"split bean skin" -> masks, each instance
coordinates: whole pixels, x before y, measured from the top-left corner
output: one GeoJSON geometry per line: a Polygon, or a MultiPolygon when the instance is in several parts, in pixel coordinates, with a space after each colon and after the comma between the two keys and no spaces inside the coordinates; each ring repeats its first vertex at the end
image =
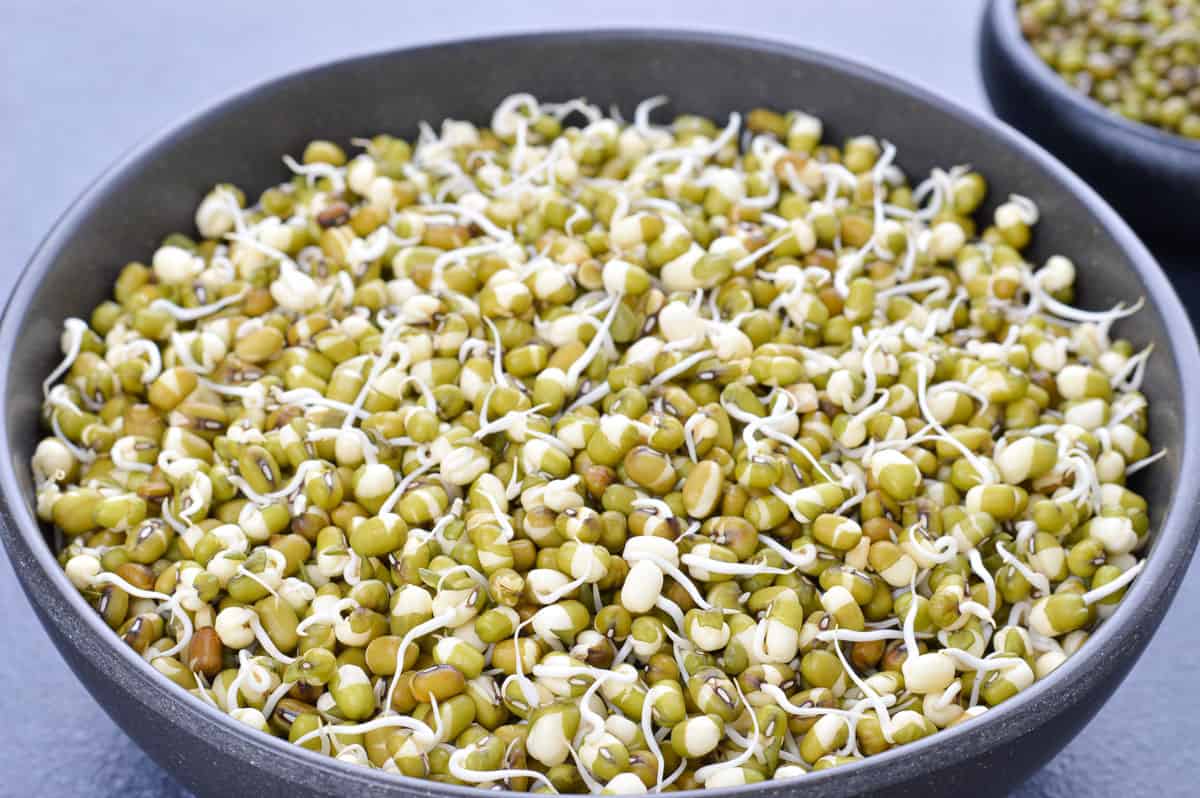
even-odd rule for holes
{"type": "Polygon", "coordinates": [[[63,327],[61,365],[46,379],[42,439],[32,460],[39,517],[63,536],[59,559],[69,579],[118,637],[183,690],[253,728],[345,762],[434,781],[522,791],[624,793],[733,786],[842,766],[975,719],[1052,674],[1114,610],[1144,565],[1150,509],[1127,478],[1155,462],[1141,384],[1149,357],[1113,326],[1138,308],[1075,309],[1075,265],[1062,254],[1034,264],[1028,250],[1040,221],[1036,202],[1014,194],[986,213],[987,178],[959,165],[910,180],[893,145],[868,133],[831,142],[815,116],[758,108],[717,121],[686,114],[658,123],[660,98],[644,101],[628,123],[580,100],[552,104],[513,94],[484,126],[449,119],[408,141],[385,134],[344,144],[317,140],[285,162],[293,176],[256,196],[228,183],[215,186],[197,206],[194,231],[174,234],[119,273],[110,300],[63,327]]]}

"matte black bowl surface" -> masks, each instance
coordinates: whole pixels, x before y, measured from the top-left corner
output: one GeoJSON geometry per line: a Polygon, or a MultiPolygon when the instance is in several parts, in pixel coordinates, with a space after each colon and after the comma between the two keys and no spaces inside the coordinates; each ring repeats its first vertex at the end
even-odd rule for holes
{"type": "Polygon", "coordinates": [[[107,295],[122,263],[148,255],[166,232],[190,228],[194,206],[213,182],[232,181],[255,193],[286,176],[278,158],[315,137],[343,140],[382,131],[413,135],[418,121],[455,117],[484,122],[503,95],[523,90],[551,100],[583,95],[605,107],[616,102],[629,114],[637,100],[660,93],[673,97],[673,108],[719,117],[759,105],[805,109],[824,118],[832,140],[870,131],[896,143],[901,164],[911,174],[969,161],[989,177],[994,201],[1016,191],[1034,198],[1043,212],[1032,253],[1040,260],[1059,251],[1079,263],[1082,305],[1103,309],[1130,297],[1146,296],[1146,310],[1121,329],[1139,344],[1154,340],[1159,345],[1146,379],[1154,444],[1170,443],[1169,456],[1139,485],[1151,504],[1155,534],[1148,565],[1113,616],[1079,653],[1054,674],[978,720],[842,769],[806,776],[801,785],[783,782],[720,790],[719,794],[783,796],[801,788],[808,796],[943,796],[1003,794],[1047,761],[1093,716],[1145,648],[1178,586],[1195,544],[1200,477],[1200,353],[1184,310],[1156,263],[1130,230],[1087,186],[1042,150],[1006,127],[881,73],[824,54],[780,44],[699,33],[598,31],[493,38],[390,52],[333,63],[266,83],[209,108],[134,150],[92,185],[52,229],[27,268],[8,306],[0,333],[0,434],[10,453],[0,466],[5,543],[30,600],[60,652],[106,710],[157,762],[198,794],[485,796],[492,793],[391,776],[339,763],[247,729],[166,681],[117,640],[64,577],[32,510],[28,461],[39,436],[40,382],[58,361],[57,342],[63,318],[88,312],[107,295]]]}
{"type": "Polygon", "coordinates": [[[1196,223],[1195,209],[1200,203],[1200,143],[1114,114],[1097,102],[1071,88],[1056,71],[1040,59],[1021,32],[1013,0],[990,0],[980,28],[980,61],[985,88],[993,108],[1001,118],[1039,142],[1100,192],[1142,236],[1154,245],[1174,252],[1200,242],[1200,224],[1196,223]]]}

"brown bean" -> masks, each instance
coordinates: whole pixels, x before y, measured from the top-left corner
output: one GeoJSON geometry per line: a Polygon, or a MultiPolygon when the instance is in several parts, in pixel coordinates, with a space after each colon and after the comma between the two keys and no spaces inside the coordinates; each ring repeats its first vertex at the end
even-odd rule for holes
{"type": "Polygon", "coordinates": [[[345,202],[334,202],[325,208],[317,215],[316,220],[321,227],[326,229],[346,224],[350,218],[350,208],[345,202]]]}
{"type": "Polygon", "coordinates": [[[150,567],[142,564],[131,562],[127,562],[117,567],[115,573],[135,587],[145,590],[153,589],[155,581],[154,573],[150,567]]]}
{"type": "Polygon", "coordinates": [[[221,671],[222,659],[222,645],[218,636],[212,627],[204,627],[196,631],[191,640],[188,650],[188,660],[190,669],[202,674],[209,678],[215,677],[221,671]]]}

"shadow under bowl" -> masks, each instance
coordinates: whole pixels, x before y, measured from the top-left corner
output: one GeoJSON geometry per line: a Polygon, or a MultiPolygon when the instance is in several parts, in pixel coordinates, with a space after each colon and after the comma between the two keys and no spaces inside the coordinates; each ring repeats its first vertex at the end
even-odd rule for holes
{"type": "Polygon", "coordinates": [[[1041,144],[1096,189],[1148,243],[1164,252],[1176,253],[1200,243],[1200,230],[1195,211],[1200,205],[1200,140],[1191,140],[1145,124],[1134,122],[1110,111],[1095,100],[1072,89],[1058,73],[1040,59],[1019,28],[1015,0],[990,0],[983,16],[980,32],[980,63],[985,90],[997,115],[1041,144]]]}
{"type": "Polygon", "coordinates": [[[672,97],[673,109],[718,117],[759,106],[803,109],[824,119],[831,140],[871,131],[898,145],[900,163],[909,175],[968,161],[990,178],[993,198],[1026,193],[1043,209],[1030,257],[1066,253],[1080,265],[1080,301],[1086,307],[1110,307],[1122,298],[1146,296],[1147,308],[1120,329],[1140,346],[1153,340],[1159,347],[1146,376],[1153,442],[1170,446],[1168,455],[1138,487],[1149,501],[1155,530],[1147,566],[1115,613],[1078,654],[1047,678],[972,722],[848,766],[805,776],[801,785],[786,781],[704,792],[719,796],[786,796],[799,789],[812,798],[859,795],[915,796],[1003,795],[1061,749],[1110,696],[1149,641],[1173,596],[1195,545],[1200,472],[1200,354],[1183,308],[1155,261],[1128,228],[1093,191],[1044,151],[1008,128],[882,73],[813,50],[737,37],[666,31],[588,31],[500,37],[386,52],[327,64],[251,88],[200,112],[132,151],[100,178],[68,209],[33,256],[8,304],[0,331],[0,435],[9,453],[0,463],[4,541],[30,602],[66,661],[118,724],[179,781],[200,795],[490,796],[491,791],[414,780],[344,764],[250,730],[164,679],[113,634],[65,577],[34,514],[29,459],[40,436],[40,382],[59,360],[59,334],[64,317],[86,314],[106,297],[123,263],[150,253],[167,232],[190,228],[194,207],[213,183],[234,182],[253,194],[287,177],[279,159],[317,137],[343,141],[381,131],[413,136],[419,121],[456,117],[484,123],[500,99],[519,90],[552,100],[583,95],[604,107],[616,102],[628,118],[638,100],[660,93],[672,97]]]}

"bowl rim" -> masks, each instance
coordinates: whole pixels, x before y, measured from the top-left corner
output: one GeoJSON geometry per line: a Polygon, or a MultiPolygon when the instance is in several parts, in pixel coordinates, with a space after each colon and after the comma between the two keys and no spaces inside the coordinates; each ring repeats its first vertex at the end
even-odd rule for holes
{"type": "Polygon", "coordinates": [[[1105,108],[1097,101],[1072,89],[1063,78],[1039,57],[1019,28],[1015,0],[990,0],[982,23],[993,28],[1001,48],[1015,64],[1018,70],[1037,82],[1039,86],[1087,115],[1093,123],[1111,127],[1120,135],[1135,137],[1149,145],[1168,148],[1180,153],[1200,156],[1200,140],[1193,140],[1146,123],[1133,121],[1105,108]]]}
{"type": "MultiPolygon", "coordinates": [[[[11,356],[32,297],[90,209],[114,183],[190,131],[255,100],[261,94],[321,72],[377,60],[390,61],[442,49],[554,44],[581,46],[643,42],[695,45],[785,57],[804,63],[818,62],[847,76],[881,86],[1000,139],[1013,154],[1032,162],[1078,199],[1112,239],[1162,318],[1173,365],[1180,375],[1183,430],[1179,481],[1157,532],[1154,554],[1115,612],[1088,641],[1090,656],[1070,659],[1052,674],[976,720],[842,767],[806,775],[803,784],[816,787],[836,780],[853,789],[877,788],[888,771],[888,783],[914,778],[932,769],[968,761],[1039,726],[1037,709],[1052,709],[1114,674],[1116,655],[1145,624],[1155,628],[1175,592],[1197,542],[1196,510],[1200,507],[1200,348],[1181,302],[1154,258],[1118,215],[1087,184],[1038,145],[1002,121],[971,110],[955,101],[874,67],[816,49],[774,39],[693,29],[602,27],[459,38],[332,59],[262,80],[212,101],[133,146],[87,186],[54,223],[23,268],[3,310],[0,333],[0,395],[8,396],[11,356]]],[[[41,526],[25,502],[16,473],[26,465],[6,456],[0,466],[0,534],[11,554],[28,556],[41,570],[32,576],[17,574],[38,615],[48,596],[66,601],[90,633],[105,641],[106,653],[128,664],[145,683],[151,694],[137,697],[144,710],[164,715],[166,707],[220,728],[226,736],[210,741],[213,747],[282,779],[304,780],[305,766],[337,777],[339,786],[363,785],[420,795],[441,794],[480,798],[496,793],[476,787],[442,784],[351,765],[251,729],[171,683],[115,637],[69,581],[44,538],[41,526]]],[[[758,784],[718,789],[721,794],[741,796],[776,785],[758,784]]],[[[0,415],[0,441],[10,439],[7,408],[0,415]]],[[[687,790],[689,797],[711,790],[687,790]]],[[[71,645],[52,636],[60,648],[71,645]]],[[[43,617],[45,626],[59,625],[43,617]]],[[[166,718],[174,726],[180,718],[166,718]]]]}

